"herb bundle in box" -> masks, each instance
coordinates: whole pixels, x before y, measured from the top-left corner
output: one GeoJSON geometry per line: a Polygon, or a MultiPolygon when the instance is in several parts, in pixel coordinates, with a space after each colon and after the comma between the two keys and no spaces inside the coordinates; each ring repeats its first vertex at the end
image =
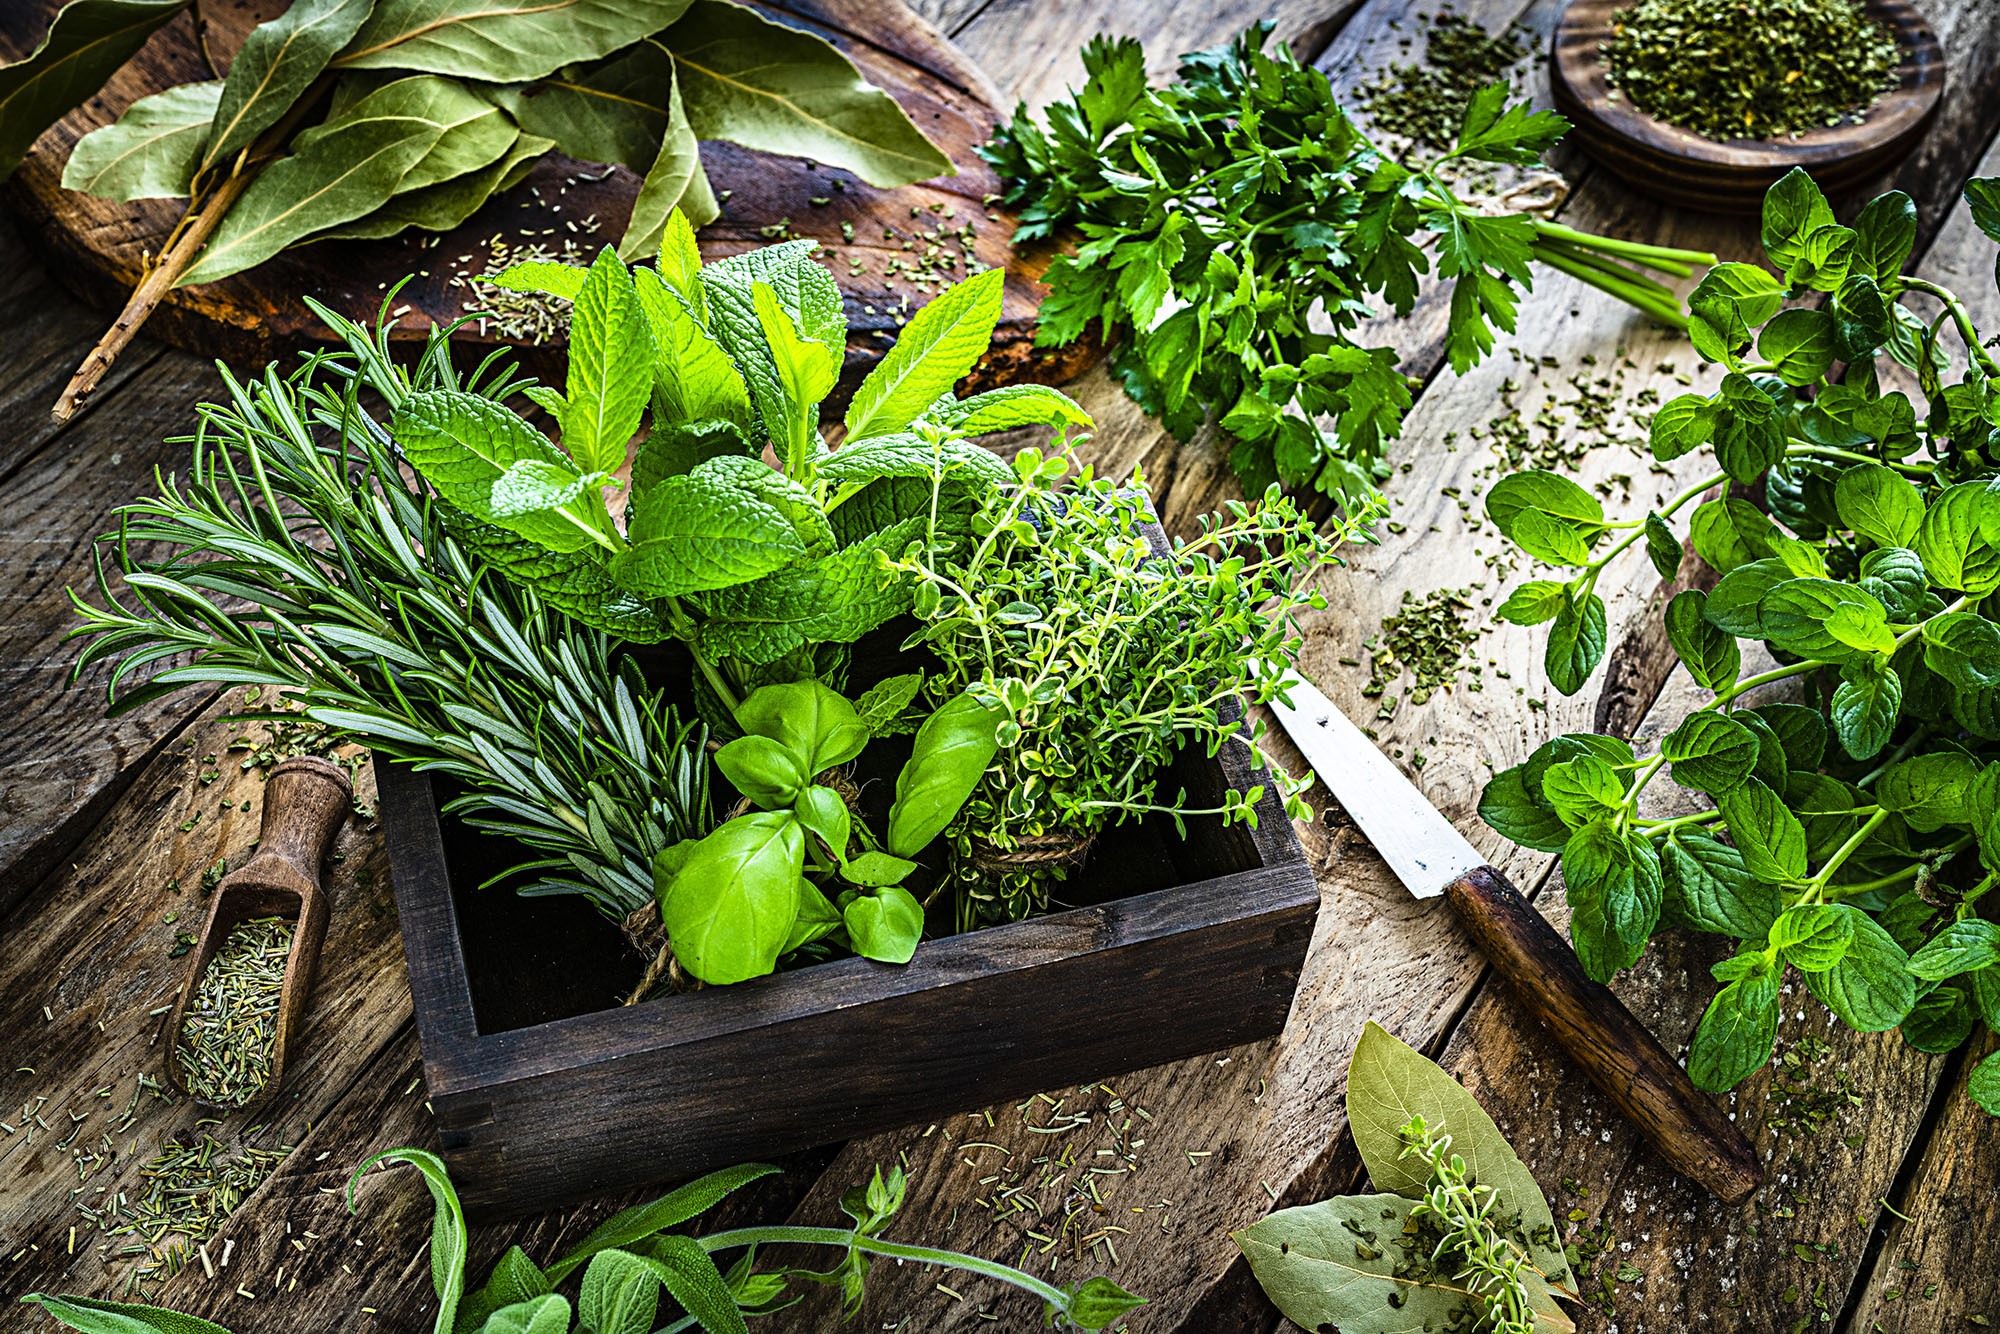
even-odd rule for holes
{"type": "Polygon", "coordinates": [[[1142,496],[1069,471],[1065,444],[1004,463],[968,437],[1038,423],[1066,434],[1089,420],[1055,390],[1019,385],[960,400],[951,390],[985,350],[999,312],[1000,273],[981,273],[936,298],[858,388],[831,449],[818,416],[841,368],[846,325],[833,281],[798,241],[704,265],[677,214],[655,267],[630,269],[607,249],[589,268],[525,265],[505,281],[575,303],[565,385],[523,382],[495,357],[464,375],[441,331],[409,367],[390,359],[388,331],[334,321],[349,349],[230,387],[230,402],[205,406],[189,473],[123,511],[94,607],[84,602],[85,664],[113,657],[118,709],[195,682],[280,686],[312,719],[375,750],[420,1030],[443,1144],[477,1209],[522,1210],[647,1175],[682,1174],[1263,1036],[1282,1026],[1318,899],[1242,708],[1276,690],[1314,574],[1355,524],[1321,535],[1276,491],[1175,545],[1148,520],[1142,496]],[[1065,880],[1037,869],[996,890],[969,853],[1053,828],[1080,845],[1065,880]],[[134,671],[179,654],[188,660],[130,686],[134,671]],[[1087,995],[1092,1031],[1072,1031],[1087,995]]]}

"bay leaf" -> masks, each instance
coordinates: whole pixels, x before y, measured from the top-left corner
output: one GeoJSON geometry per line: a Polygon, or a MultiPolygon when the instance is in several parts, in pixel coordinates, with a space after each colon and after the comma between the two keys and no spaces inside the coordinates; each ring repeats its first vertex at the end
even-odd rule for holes
{"type": "Polygon", "coordinates": [[[303,237],[367,215],[393,196],[405,175],[429,150],[440,132],[436,122],[421,116],[370,116],[350,122],[314,138],[309,146],[264,168],[224,218],[193,265],[179,278],[176,287],[209,282],[256,265],[303,237]]]}
{"type": "Polygon", "coordinates": [[[44,129],[100,90],[108,78],[147,41],[151,34],[187,7],[188,0],[73,0],[57,12],[42,43],[27,57],[0,68],[0,180],[11,174],[44,129]]]}
{"type": "Polygon", "coordinates": [[[672,55],[658,40],[647,38],[598,61],[579,62],[533,84],[485,89],[484,93],[514,117],[524,131],[553,139],[560,153],[586,161],[621,164],[644,175],[657,159],[671,120],[668,101],[677,90],[677,73],[672,55]]]}
{"type": "Polygon", "coordinates": [[[957,172],[947,156],[925,138],[890,95],[868,83],[840,52],[818,36],[773,22],[746,8],[720,0],[696,0],[661,38],[679,65],[687,113],[698,139],[725,139],[753,149],[802,157],[853,172],[874,186],[895,186],[957,172]]]}
{"type": "Polygon", "coordinates": [[[506,83],[540,79],[566,64],[597,59],[669,26],[685,12],[689,0],[568,0],[554,5],[545,0],[377,0],[373,14],[332,65],[346,69],[406,69],[506,83]]]}
{"type": "MultiPolygon", "coordinates": [[[[1232,1235],[1266,1294],[1285,1316],[1305,1330],[1338,1330],[1343,1334],[1408,1334],[1421,1330],[1471,1329],[1485,1303],[1430,1260],[1439,1233],[1422,1227],[1411,1216],[1417,1202],[1392,1193],[1338,1197],[1310,1205],[1280,1210],[1232,1235]]],[[[1575,1331],[1574,1323],[1555,1302],[1548,1286],[1530,1271],[1523,1275],[1538,1331],[1575,1331]]]]}
{"type": "Polygon", "coordinates": [[[352,38],[370,12],[374,0],[294,0],[282,15],[254,27],[230,63],[200,163],[202,171],[236,156],[290,109],[324,70],[329,60],[352,38]]]}
{"type": "Polygon", "coordinates": [[[434,144],[397,185],[398,192],[420,190],[486,167],[507,153],[519,135],[508,114],[455,79],[421,74],[382,77],[365,75],[341,80],[355,85],[359,94],[336,100],[335,109],[324,124],[301,132],[293,141],[293,151],[301,151],[328,134],[367,118],[421,118],[435,123],[438,133],[434,144]]]}
{"type": "Polygon", "coordinates": [[[188,196],[201,150],[222,89],[221,80],[181,85],[135,101],[118,120],[83,137],[74,147],[61,178],[65,188],[117,201],[188,196]]]}
{"type": "Polygon", "coordinates": [[[1559,1287],[1572,1281],[1552,1213],[1534,1178],[1477,1100],[1442,1069],[1372,1021],[1367,1023],[1350,1063],[1346,1098],[1349,1127],[1375,1187],[1413,1198],[1427,1188],[1428,1168],[1417,1158],[1402,1159],[1399,1129],[1420,1113],[1434,1129],[1452,1136],[1452,1152],[1466,1160],[1468,1182],[1493,1189],[1495,1224],[1518,1214],[1517,1225],[1499,1229],[1506,1238],[1523,1248],[1537,1269],[1559,1287]]]}
{"type": "Polygon", "coordinates": [[[384,239],[410,228],[436,232],[448,231],[460,225],[492,197],[518,184],[541,156],[554,146],[549,140],[518,133],[514,146],[497,161],[475,172],[414,191],[400,191],[373,213],[307,238],[311,241],[341,239],[384,239]]]}
{"type": "Polygon", "coordinates": [[[655,159],[644,178],[625,233],[618,244],[619,257],[629,264],[658,253],[669,216],[678,208],[696,228],[714,220],[720,210],[701,163],[699,144],[690,126],[680,98],[677,72],[669,83],[667,125],[655,159]]]}

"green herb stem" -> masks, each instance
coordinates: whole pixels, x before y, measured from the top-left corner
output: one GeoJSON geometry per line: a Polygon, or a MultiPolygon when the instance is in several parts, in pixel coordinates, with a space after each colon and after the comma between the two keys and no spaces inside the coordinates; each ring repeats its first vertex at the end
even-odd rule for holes
{"type": "Polygon", "coordinates": [[[1585,263],[1547,247],[1536,246],[1534,250],[1534,257],[1547,266],[1567,274],[1632,306],[1661,324],[1682,331],[1687,327],[1686,315],[1676,308],[1669,307],[1657,296],[1636,285],[1634,281],[1585,263]]]}
{"type": "Polygon", "coordinates": [[[1823,902],[1824,891],[1832,876],[1859,848],[1880,824],[1888,819],[1890,812],[1877,806],[1874,812],[1827,860],[1809,883],[1804,902],[1823,902]]]}
{"type": "Polygon", "coordinates": [[[1949,313],[1968,350],[1968,354],[1989,377],[2000,377],[2000,366],[1990,354],[1972,320],[1968,309],[1957,295],[1945,288],[1919,278],[1905,277],[1902,282],[1905,289],[1925,293],[1940,301],[1949,313]]]}
{"type": "Polygon", "coordinates": [[[841,1228],[787,1225],[737,1228],[697,1239],[704,1250],[711,1253],[745,1247],[784,1244],[823,1245],[916,1262],[958,1269],[989,1277],[1029,1292],[1066,1314],[1071,1301],[1068,1292],[1008,1265],[959,1252],[886,1241],[841,1228]]]}
{"type": "Polygon", "coordinates": [[[1711,252],[1680,249],[1581,232],[1550,220],[1535,218],[1531,222],[1539,236],[1610,254],[1619,255],[1646,266],[1684,277],[1692,275],[1688,266],[1714,266],[1719,258],[1711,252]]]}

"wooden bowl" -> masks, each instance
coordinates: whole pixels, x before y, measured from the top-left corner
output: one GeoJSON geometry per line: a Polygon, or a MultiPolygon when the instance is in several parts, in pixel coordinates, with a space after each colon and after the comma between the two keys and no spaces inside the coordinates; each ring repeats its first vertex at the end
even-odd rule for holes
{"type": "Polygon", "coordinates": [[[1864,11],[1890,28],[1902,53],[1896,84],[1856,121],[1807,131],[1795,138],[1712,140],[1647,116],[1623,97],[1612,98],[1600,45],[1611,36],[1613,15],[1632,0],[1572,0],[1553,35],[1550,77],[1555,108],[1572,122],[1571,136],[1592,158],[1638,190],[1672,205],[1724,213],[1756,213],[1769,186],[1795,166],[1805,168],[1829,196],[1855,187],[1908,154],[1939,105],[1945,79],[1945,64],[1936,34],[1905,0],[1868,0],[1864,11]]]}

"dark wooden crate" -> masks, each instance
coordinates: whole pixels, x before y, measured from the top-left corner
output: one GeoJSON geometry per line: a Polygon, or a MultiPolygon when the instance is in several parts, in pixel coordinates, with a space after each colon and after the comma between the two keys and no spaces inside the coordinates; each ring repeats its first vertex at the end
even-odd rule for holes
{"type": "Polygon", "coordinates": [[[433,779],[401,765],[380,764],[377,777],[428,1088],[441,1146],[469,1214],[481,1219],[505,1217],[909,1124],[1258,1039],[1283,1028],[1312,931],[1320,895],[1274,790],[1246,747],[1233,742],[1213,761],[1192,747],[1175,759],[1160,788],[1210,806],[1224,788],[1266,782],[1256,832],[1209,817],[1188,820],[1185,840],[1159,817],[1108,831],[1083,867],[1056,888],[1067,909],[1037,919],[924,942],[908,966],[848,958],[731,986],[618,1006],[643,965],[615,929],[581,898],[520,898],[490,876],[529,859],[524,849],[441,816],[433,779]]]}

